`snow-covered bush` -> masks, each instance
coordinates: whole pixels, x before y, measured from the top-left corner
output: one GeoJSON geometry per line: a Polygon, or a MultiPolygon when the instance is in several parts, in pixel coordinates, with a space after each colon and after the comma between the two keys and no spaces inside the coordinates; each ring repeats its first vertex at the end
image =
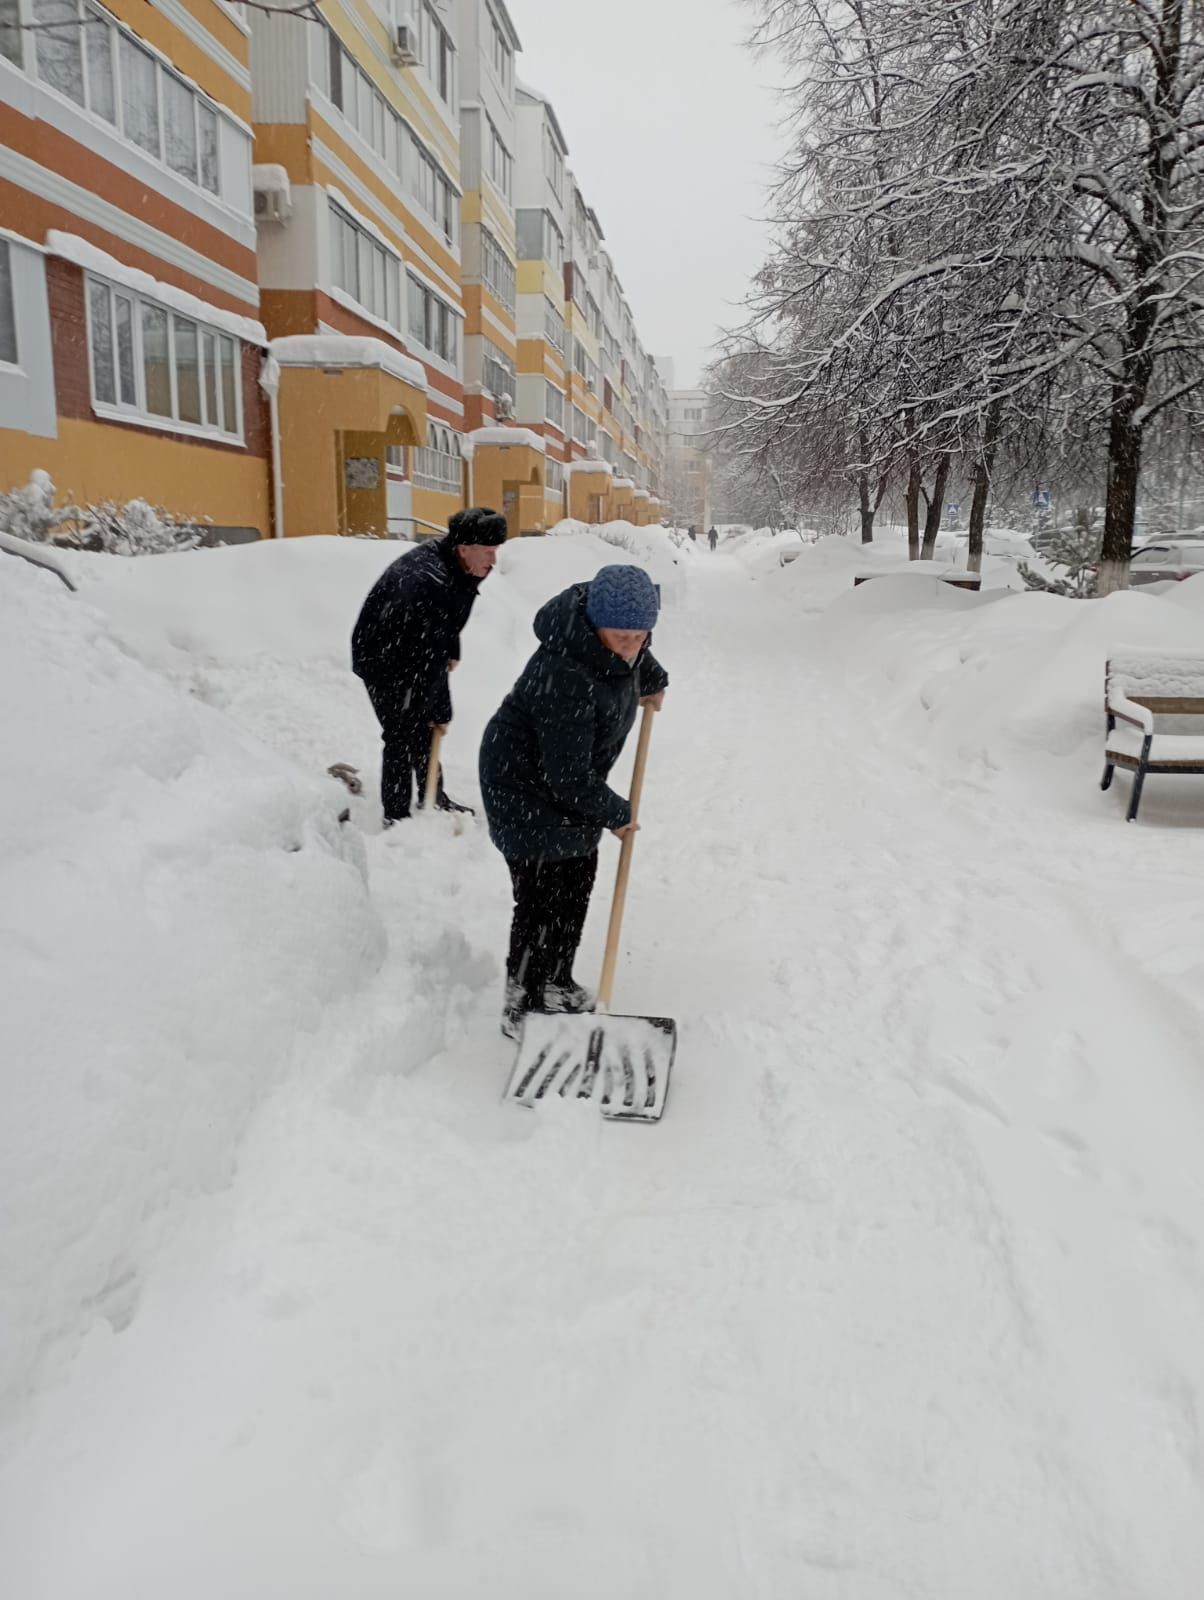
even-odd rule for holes
{"type": "Polygon", "coordinates": [[[201,535],[194,523],[184,523],[139,497],[124,503],[111,502],[55,507],[55,485],[46,471],[36,468],[26,488],[0,493],[0,530],[32,543],[49,543],[96,552],[129,556],[155,554],[194,548],[201,535]]]}
{"type": "Polygon", "coordinates": [[[48,473],[41,469],[35,469],[27,487],[0,493],[0,530],[18,538],[34,543],[46,543],[53,539],[64,513],[54,507],[55,487],[48,473]]]}
{"type": "Polygon", "coordinates": [[[1053,532],[1042,546],[1040,553],[1046,563],[1065,572],[1065,576],[1049,575],[1035,569],[1021,560],[1017,567],[1028,588],[1074,598],[1092,598],[1096,592],[1103,537],[1103,530],[1097,513],[1084,509],[1077,512],[1073,523],[1053,532]]]}
{"type": "Polygon", "coordinates": [[[161,509],[153,508],[144,500],[137,498],[124,503],[106,502],[72,509],[74,529],[65,540],[61,534],[56,542],[69,542],[85,550],[129,556],[157,554],[193,548],[200,542],[200,532],[194,524],[180,523],[161,509]]]}

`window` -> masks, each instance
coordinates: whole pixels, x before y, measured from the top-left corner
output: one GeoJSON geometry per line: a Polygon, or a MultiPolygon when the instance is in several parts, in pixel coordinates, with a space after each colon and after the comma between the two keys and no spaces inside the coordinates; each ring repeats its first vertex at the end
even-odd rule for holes
{"type": "Polygon", "coordinates": [[[564,430],[565,410],[565,398],[562,392],[552,384],[545,380],[545,418],[562,431],[564,430]]]}
{"type": "Polygon", "coordinates": [[[590,422],[584,411],[575,405],[572,408],[572,436],[575,441],[584,445],[588,443],[589,437],[590,422]]]}
{"type": "Polygon", "coordinates": [[[545,471],[545,493],[559,495],[563,493],[565,478],[563,463],[549,458],[546,462],[545,471]]]}
{"type": "Polygon", "coordinates": [[[544,160],[545,175],[557,199],[563,200],[563,184],[565,172],[564,156],[549,123],[545,121],[543,130],[544,160]]]}
{"type": "Polygon", "coordinates": [[[11,251],[8,241],[0,239],[0,362],[14,364],[18,362],[18,347],[16,329],[15,304],[12,270],[11,251]]]}
{"type": "Polygon", "coordinates": [[[600,337],[602,325],[600,308],[592,295],[587,291],[585,308],[588,325],[596,337],[600,337]]]}
{"type": "Polygon", "coordinates": [[[486,148],[484,152],[484,165],[486,174],[504,197],[509,200],[511,196],[513,160],[511,155],[501,138],[491,118],[486,113],[486,148]]]}
{"type": "Polygon", "coordinates": [[[331,242],[331,281],[372,315],[400,332],[402,328],[400,297],[401,270],[399,257],[349,216],[340,206],[330,201],[331,242]]]}
{"type": "Polygon", "coordinates": [[[488,229],[481,227],[482,275],[485,285],[501,304],[513,312],[515,305],[515,265],[509,259],[496,239],[488,229]]]}
{"type": "Polygon", "coordinates": [[[409,189],[413,196],[439,225],[448,243],[454,246],[456,239],[456,220],[458,213],[458,195],[436,161],[410,129],[404,128],[408,144],[408,159],[409,189]]]}
{"type": "MultiPolygon", "coordinates": [[[[32,0],[36,73],[41,82],[116,129],[127,140],[186,180],[215,194],[219,193],[218,110],[189,82],[161,62],[105,12],[83,0],[32,0]]],[[[0,0],[0,53],[11,54],[3,45],[5,12],[16,18],[15,0],[0,0]]]]}
{"type": "Polygon", "coordinates": [[[408,274],[408,336],[410,340],[452,366],[457,365],[459,360],[460,321],[458,313],[445,303],[420,280],[408,274]]]}
{"type": "Polygon", "coordinates": [[[508,37],[491,7],[486,4],[485,34],[483,46],[493,68],[504,88],[508,91],[513,87],[513,54],[508,37]]]}
{"type": "Polygon", "coordinates": [[[413,480],[416,486],[443,493],[460,495],[462,488],[462,454],[459,436],[452,429],[432,423],[428,429],[428,445],[413,450],[413,480]]]}
{"type": "Polygon", "coordinates": [[[514,360],[487,337],[483,337],[483,366],[482,383],[487,392],[496,395],[506,395],[513,400],[517,393],[517,375],[514,360]]]}
{"type": "Polygon", "coordinates": [[[545,298],[544,307],[545,335],[548,342],[557,353],[563,356],[565,349],[566,330],[563,316],[555,306],[545,298]]]}
{"type": "Polygon", "coordinates": [[[423,0],[418,9],[417,24],[419,39],[419,54],[429,77],[438,94],[453,111],[456,103],[455,46],[429,0],[423,0]]]}
{"type": "Polygon", "coordinates": [[[104,280],[87,275],[87,311],[92,397],[95,408],[159,419],[192,430],[241,438],[240,345],[234,337],[104,280]]]}
{"type": "Polygon", "coordinates": [[[20,0],[0,0],[0,56],[8,60],[18,67],[23,66],[23,46],[20,28],[20,0]]]}
{"type": "Polygon", "coordinates": [[[574,340],[573,359],[574,368],[584,379],[587,387],[591,392],[596,393],[598,385],[598,369],[579,340],[574,340]]]}
{"type": "Polygon", "coordinates": [[[558,272],[563,268],[564,258],[564,242],[562,232],[549,214],[545,212],[545,242],[544,257],[558,272]]]}

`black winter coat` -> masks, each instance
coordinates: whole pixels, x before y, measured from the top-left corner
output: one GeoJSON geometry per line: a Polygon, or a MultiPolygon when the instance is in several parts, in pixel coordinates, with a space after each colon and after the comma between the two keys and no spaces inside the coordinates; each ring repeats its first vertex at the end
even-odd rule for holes
{"type": "Polygon", "coordinates": [[[447,663],[460,658],[460,635],[469,618],[483,579],[472,578],[463,568],[450,538],[427,541],[402,555],[383,572],[364,602],[352,636],[352,668],[365,683],[397,705],[400,713],[424,722],[447,723],[453,717],[447,663]]]}
{"type": "Polygon", "coordinates": [[[669,678],[646,644],[635,662],[629,664],[602,644],[585,616],[587,584],[579,584],[549,601],[536,616],[534,627],[540,646],[485,731],[480,754],[480,783],[493,844],[510,860],[558,860],[587,855],[597,848],[603,830],[625,826],[630,820],[629,802],[608,787],[607,778],[636,719],[640,698],[664,690],[669,678]]]}

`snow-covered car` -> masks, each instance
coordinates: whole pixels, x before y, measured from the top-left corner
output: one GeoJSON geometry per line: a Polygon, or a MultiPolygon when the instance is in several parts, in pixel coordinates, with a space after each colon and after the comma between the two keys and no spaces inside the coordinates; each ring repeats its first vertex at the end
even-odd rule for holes
{"type": "Polygon", "coordinates": [[[1204,540],[1177,539],[1154,541],[1141,547],[1133,554],[1130,564],[1130,586],[1135,587],[1158,582],[1180,581],[1204,571],[1204,540]]]}

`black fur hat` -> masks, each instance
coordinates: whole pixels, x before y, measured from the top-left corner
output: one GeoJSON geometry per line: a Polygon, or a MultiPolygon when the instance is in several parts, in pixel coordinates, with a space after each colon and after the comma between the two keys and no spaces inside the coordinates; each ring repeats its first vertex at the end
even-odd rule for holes
{"type": "Polygon", "coordinates": [[[506,517],[490,508],[473,507],[456,512],[450,519],[448,525],[448,534],[453,546],[470,545],[500,545],[506,542],[508,531],[506,517]]]}

